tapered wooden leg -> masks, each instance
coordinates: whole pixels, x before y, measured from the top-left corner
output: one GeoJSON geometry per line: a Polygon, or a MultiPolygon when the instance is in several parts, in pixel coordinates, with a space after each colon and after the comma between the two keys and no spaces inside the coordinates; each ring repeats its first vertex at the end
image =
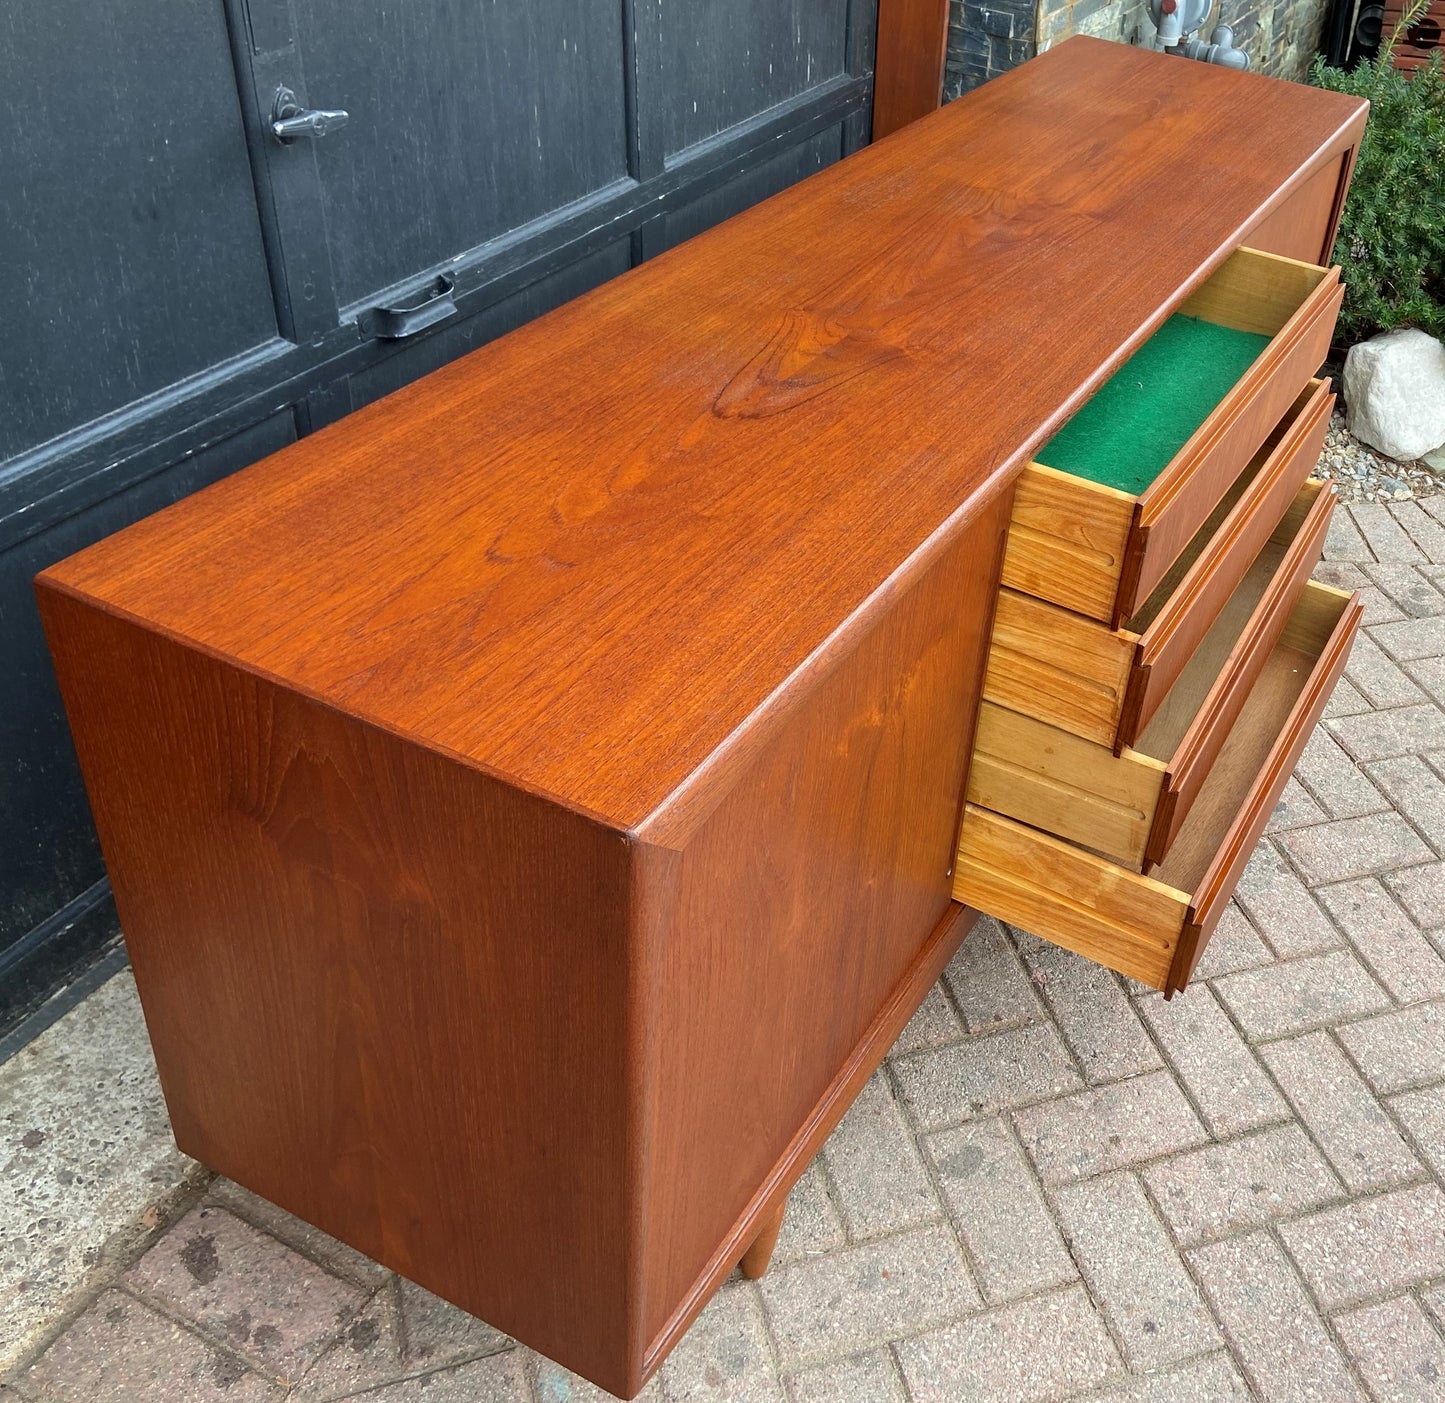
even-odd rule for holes
{"type": "Polygon", "coordinates": [[[763,1276],[767,1269],[781,1230],[786,1202],[786,1198],[775,1213],[763,1221],[760,1231],[742,1258],[740,1264],[744,1275],[751,1279],[757,1279],[763,1276]]]}

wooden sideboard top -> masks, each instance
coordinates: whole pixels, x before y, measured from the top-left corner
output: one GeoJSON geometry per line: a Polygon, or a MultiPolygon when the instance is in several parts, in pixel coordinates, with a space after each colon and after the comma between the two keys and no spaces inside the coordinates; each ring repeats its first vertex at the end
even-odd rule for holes
{"type": "Polygon", "coordinates": [[[1081,37],[595,291],[58,565],[40,578],[354,714],[657,842],[770,727],[756,723],[787,710],[792,684],[844,646],[863,616],[951,534],[982,487],[1016,467],[1361,117],[1357,100],[1081,37]]]}

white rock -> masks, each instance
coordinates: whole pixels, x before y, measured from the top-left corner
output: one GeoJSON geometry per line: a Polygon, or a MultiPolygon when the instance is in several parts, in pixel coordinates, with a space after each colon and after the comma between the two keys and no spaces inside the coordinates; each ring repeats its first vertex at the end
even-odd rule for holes
{"type": "Polygon", "coordinates": [[[1359,439],[1391,457],[1403,461],[1415,460],[1445,443],[1445,345],[1416,328],[1390,331],[1349,349],[1343,375],[1349,430],[1359,439]]]}

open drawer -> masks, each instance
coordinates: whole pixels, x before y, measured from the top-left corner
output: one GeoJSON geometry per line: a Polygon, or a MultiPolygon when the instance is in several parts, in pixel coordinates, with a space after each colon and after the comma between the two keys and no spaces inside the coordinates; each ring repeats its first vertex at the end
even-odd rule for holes
{"type": "Polygon", "coordinates": [[[1310,479],[1300,489],[1272,534],[1255,555],[1135,743],[1118,752],[1034,717],[992,702],[986,685],[977,728],[968,789],[969,801],[1069,840],[1137,869],[1166,860],[1274,649],[1321,553],[1335,499],[1333,485],[1310,479]]]}
{"type": "Polygon", "coordinates": [[[1117,627],[1139,609],[1326,357],[1343,291],[1338,271],[1247,249],[1239,249],[1206,281],[1037,456],[1018,479],[1001,583],[1117,627]]]}
{"type": "Polygon", "coordinates": [[[953,885],[953,898],[1171,994],[1185,986],[1345,664],[1363,608],[1358,598],[1310,581],[1298,599],[1165,862],[1149,877],[1076,846],[971,803],[965,805],[953,885]]]}
{"type": "Polygon", "coordinates": [[[1006,589],[1001,594],[994,625],[984,696],[990,700],[1118,750],[1135,743],[1289,507],[1317,463],[1334,401],[1328,381],[1312,380],[1230,488],[1138,611],[1116,630],[1029,595],[1006,589]]]}

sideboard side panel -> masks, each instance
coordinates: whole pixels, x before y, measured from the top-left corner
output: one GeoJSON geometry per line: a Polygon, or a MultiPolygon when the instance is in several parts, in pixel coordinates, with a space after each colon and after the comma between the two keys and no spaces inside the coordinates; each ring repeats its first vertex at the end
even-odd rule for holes
{"type": "Polygon", "coordinates": [[[41,588],[42,607],[178,1144],[185,1152],[498,1327],[616,1389],[627,1380],[625,947],[635,844],[621,834],[52,589],[41,588]]]}
{"type": "Polygon", "coordinates": [[[815,1108],[824,1101],[879,1014],[916,965],[949,907],[953,853],[1011,494],[999,489],[922,574],[906,586],[789,717],[683,849],[674,912],[660,961],[654,1133],[649,1167],[648,1330],[661,1332],[815,1108]]]}

